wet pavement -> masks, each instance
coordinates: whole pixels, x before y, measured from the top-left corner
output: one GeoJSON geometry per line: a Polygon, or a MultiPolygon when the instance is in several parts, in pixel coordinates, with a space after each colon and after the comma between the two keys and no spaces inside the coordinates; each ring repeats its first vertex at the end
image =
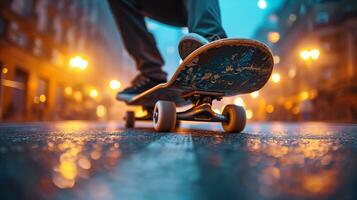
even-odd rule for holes
{"type": "Polygon", "coordinates": [[[0,199],[164,199],[318,199],[357,199],[357,125],[317,123],[250,123],[242,134],[223,134],[218,125],[185,125],[175,133],[156,133],[145,124],[140,129],[123,129],[121,124],[113,123],[64,122],[58,123],[0,124],[0,199]],[[215,131],[206,131],[201,128],[217,130],[215,131]]]}

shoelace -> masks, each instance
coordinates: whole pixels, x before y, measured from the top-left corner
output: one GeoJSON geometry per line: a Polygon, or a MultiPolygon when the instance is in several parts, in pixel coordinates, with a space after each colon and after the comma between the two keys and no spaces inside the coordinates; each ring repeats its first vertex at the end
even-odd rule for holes
{"type": "Polygon", "coordinates": [[[140,88],[144,86],[150,81],[149,78],[146,77],[141,75],[138,75],[132,82],[132,83],[136,89],[140,88]]]}
{"type": "Polygon", "coordinates": [[[217,34],[215,34],[207,38],[208,40],[212,42],[213,41],[221,39],[221,37],[217,34]]]}

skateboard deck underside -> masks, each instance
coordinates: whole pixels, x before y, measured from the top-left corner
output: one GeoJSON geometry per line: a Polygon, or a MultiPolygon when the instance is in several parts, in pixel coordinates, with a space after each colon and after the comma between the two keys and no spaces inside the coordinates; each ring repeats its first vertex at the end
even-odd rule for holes
{"type": "Polygon", "coordinates": [[[213,42],[198,49],[190,55],[182,62],[173,76],[167,83],[161,84],[138,95],[127,102],[130,105],[153,106],[159,100],[166,100],[175,102],[177,106],[182,106],[192,103],[183,99],[183,95],[194,91],[210,93],[223,96],[230,96],[240,94],[249,93],[257,90],[264,86],[271,74],[273,67],[273,60],[272,55],[267,47],[261,43],[252,40],[232,39],[226,39],[213,42]]]}

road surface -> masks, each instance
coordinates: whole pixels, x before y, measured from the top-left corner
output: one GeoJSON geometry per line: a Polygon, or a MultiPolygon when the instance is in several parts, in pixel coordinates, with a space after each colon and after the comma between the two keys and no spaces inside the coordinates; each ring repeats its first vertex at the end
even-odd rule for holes
{"type": "Polygon", "coordinates": [[[140,129],[124,129],[121,124],[112,122],[106,123],[69,121],[71,122],[46,123],[0,124],[0,199],[81,199],[85,200],[98,199],[162,199],[166,200],[197,199],[342,199],[357,199],[357,125],[345,124],[310,123],[250,123],[241,134],[223,134],[218,125],[197,124],[191,125],[184,124],[177,132],[167,133],[156,133],[146,123],[140,129]]]}

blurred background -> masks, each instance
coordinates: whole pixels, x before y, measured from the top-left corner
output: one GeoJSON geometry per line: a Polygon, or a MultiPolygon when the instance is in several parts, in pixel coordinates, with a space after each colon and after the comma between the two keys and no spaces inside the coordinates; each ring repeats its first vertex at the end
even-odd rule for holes
{"type": "MultiPolygon", "coordinates": [[[[136,73],[135,65],[125,50],[106,0],[0,0],[0,64],[1,68],[0,103],[0,121],[42,121],[79,119],[86,120],[121,120],[126,108],[125,104],[115,101],[115,93],[128,85],[136,73]]],[[[357,1],[350,0],[220,0],[224,27],[230,37],[247,38],[263,41],[273,49],[275,68],[271,79],[263,89],[251,94],[228,98],[214,104],[215,111],[220,112],[223,105],[230,103],[246,106],[248,120],[254,121],[275,120],[288,121],[322,121],[357,122],[357,83],[356,79],[357,61],[356,49],[357,43],[357,1]]],[[[157,39],[158,45],[166,61],[165,69],[171,77],[180,61],[177,51],[178,40],[187,32],[187,28],[175,28],[147,19],[147,26],[157,39]]],[[[133,108],[138,116],[144,112],[139,108],[133,108]]]]}

